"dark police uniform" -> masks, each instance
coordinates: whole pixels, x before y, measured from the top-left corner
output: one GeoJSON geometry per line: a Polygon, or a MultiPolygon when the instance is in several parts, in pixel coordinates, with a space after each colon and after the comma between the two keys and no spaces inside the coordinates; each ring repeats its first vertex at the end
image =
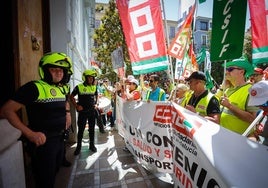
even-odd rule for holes
{"type": "Polygon", "coordinates": [[[64,145],[63,138],[63,134],[66,124],[66,95],[68,91],[66,91],[65,87],[55,86],[57,85],[51,85],[41,80],[36,81],[32,81],[27,83],[20,88],[12,98],[15,101],[25,105],[28,117],[29,127],[34,131],[43,132],[46,136],[46,140],[45,144],[40,146],[36,147],[34,143],[29,143],[30,148],[30,152],[34,173],[37,179],[38,185],[37,183],[36,187],[53,187],[54,185],[56,173],[61,165],[63,154],[64,145]]]}
{"type": "Polygon", "coordinates": [[[78,138],[77,142],[78,148],[80,147],[81,149],[81,144],[85,127],[87,122],[88,122],[88,127],[90,142],[90,148],[92,151],[92,147],[95,147],[94,144],[95,121],[96,115],[95,104],[96,106],[97,98],[98,94],[96,85],[88,85],[84,83],[81,83],[76,86],[72,92],[71,95],[75,96],[78,95],[78,102],[77,104],[82,106],[83,110],[82,111],[78,111],[78,134],[77,138],[78,138]]]}

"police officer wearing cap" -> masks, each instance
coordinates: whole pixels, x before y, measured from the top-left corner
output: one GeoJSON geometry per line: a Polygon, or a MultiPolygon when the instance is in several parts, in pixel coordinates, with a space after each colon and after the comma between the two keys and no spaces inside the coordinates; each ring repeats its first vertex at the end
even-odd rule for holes
{"type": "Polygon", "coordinates": [[[64,130],[70,126],[71,121],[67,99],[67,94],[66,85],[69,77],[72,73],[72,61],[65,53],[52,52],[46,54],[40,59],[39,66],[39,73],[41,80],[31,81],[20,87],[13,97],[2,107],[2,115],[16,128],[20,130],[27,141],[27,152],[28,150],[31,157],[33,172],[35,178],[35,186],[42,188],[54,187],[56,174],[62,162],[64,146],[63,135],[64,130]],[[16,113],[25,106],[28,119],[28,125],[25,124],[16,113]]]}
{"type": "Polygon", "coordinates": [[[95,80],[96,75],[97,77],[97,72],[93,69],[89,69],[84,71],[82,77],[83,83],[79,84],[75,87],[71,93],[70,98],[78,113],[78,120],[77,125],[78,123],[77,145],[74,155],[78,155],[80,153],[82,144],[83,135],[85,128],[87,122],[88,122],[89,140],[90,138],[89,148],[92,152],[96,152],[98,150],[97,149],[94,144],[95,126],[96,111],[96,107],[98,96],[97,85],[96,87],[95,80]],[[78,101],[74,98],[77,94],[78,96],[78,101]]]}
{"type": "Polygon", "coordinates": [[[196,71],[189,75],[191,76],[185,80],[189,83],[190,89],[190,90],[194,91],[188,96],[187,94],[186,104],[185,108],[191,111],[199,114],[207,119],[216,123],[219,123],[220,115],[220,107],[218,99],[209,91],[206,88],[206,77],[204,73],[200,71],[196,71]]]}

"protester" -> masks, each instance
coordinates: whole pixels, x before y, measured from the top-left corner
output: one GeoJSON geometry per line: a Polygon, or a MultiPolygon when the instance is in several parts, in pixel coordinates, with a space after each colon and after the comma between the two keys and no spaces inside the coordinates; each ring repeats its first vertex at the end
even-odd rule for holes
{"type": "Polygon", "coordinates": [[[144,100],[146,97],[146,93],[147,95],[148,90],[150,90],[149,82],[146,80],[144,80],[144,75],[140,75],[140,86],[141,90],[140,88],[141,96],[141,100],[144,100]]]}
{"type": "Polygon", "coordinates": [[[250,82],[253,84],[258,82],[264,79],[264,74],[262,69],[257,67],[255,69],[254,67],[254,72],[250,77],[250,82]]]}
{"type": "Polygon", "coordinates": [[[20,87],[13,97],[4,104],[1,114],[16,128],[20,130],[27,141],[27,149],[30,153],[36,187],[43,188],[54,187],[56,174],[62,162],[64,146],[63,136],[64,130],[70,126],[71,122],[70,110],[66,95],[69,91],[65,91],[66,78],[69,71],[72,75],[72,61],[65,53],[52,52],[46,54],[40,59],[39,66],[39,73],[41,80],[31,81],[20,87]],[[26,109],[28,120],[28,125],[25,124],[20,118],[17,112],[24,107],[26,107],[26,109]]]}
{"type": "Polygon", "coordinates": [[[160,77],[156,74],[152,74],[154,75],[150,75],[149,79],[149,83],[151,90],[148,91],[146,96],[145,101],[149,101],[147,102],[154,101],[165,101],[166,99],[166,94],[164,90],[158,86],[159,80],[160,82],[160,77]]]}
{"type": "Polygon", "coordinates": [[[132,101],[134,100],[139,101],[141,98],[141,94],[139,90],[138,89],[139,84],[138,79],[137,81],[134,77],[134,79],[129,80],[126,86],[126,100],[128,101],[132,101]]]}
{"type": "Polygon", "coordinates": [[[253,107],[248,106],[248,102],[247,102],[249,95],[248,89],[251,87],[251,84],[246,81],[247,76],[251,75],[253,71],[252,65],[244,58],[240,58],[226,63],[226,73],[225,78],[231,83],[231,87],[227,88],[225,91],[224,96],[221,97],[220,102],[222,106],[222,111],[220,121],[220,125],[226,128],[239,134],[243,134],[244,132],[255,118],[257,109],[253,107]]]}
{"type": "Polygon", "coordinates": [[[189,87],[185,84],[184,83],[180,83],[178,84],[177,84],[176,88],[172,90],[171,94],[168,100],[170,101],[174,101],[176,103],[182,106],[185,106],[187,96],[190,92],[190,91],[189,87]]]}
{"type": "Polygon", "coordinates": [[[102,120],[104,125],[106,125],[108,119],[110,122],[110,130],[113,130],[114,128],[114,116],[113,109],[112,109],[114,106],[114,100],[115,90],[110,84],[110,82],[108,78],[104,78],[103,80],[103,84],[101,85],[100,90],[101,93],[99,93],[101,97],[105,97],[109,99],[111,102],[111,107],[108,112],[102,113],[102,120]]]}
{"type": "Polygon", "coordinates": [[[92,69],[89,69],[84,71],[82,77],[83,83],[81,83],[76,86],[75,87],[71,93],[70,98],[78,113],[78,119],[77,123],[78,127],[77,142],[76,151],[75,149],[74,155],[78,155],[80,153],[81,149],[83,136],[86,124],[87,122],[88,124],[89,140],[89,148],[92,152],[96,152],[98,150],[97,149],[94,144],[95,126],[96,110],[98,95],[97,87],[94,82],[95,82],[95,78],[97,75],[96,71],[92,69]],[[78,99],[76,102],[75,96],[78,95],[78,99]]]}
{"type": "Polygon", "coordinates": [[[264,76],[263,78],[264,80],[268,80],[268,67],[266,67],[263,72],[264,76]]]}
{"type": "MultiPolygon", "coordinates": [[[[141,94],[138,88],[139,84],[138,80],[134,78],[130,79],[132,80],[128,80],[128,82],[126,84],[126,89],[125,93],[126,101],[140,101],[141,99],[141,94]]],[[[124,147],[123,150],[125,151],[129,151],[127,147],[124,147]]]]}
{"type": "Polygon", "coordinates": [[[195,113],[197,113],[207,119],[216,123],[219,123],[220,115],[220,107],[219,102],[215,96],[209,91],[206,88],[206,77],[204,73],[200,71],[196,71],[191,74],[189,78],[186,79],[189,85],[191,90],[193,91],[192,93],[187,100],[185,108],[195,113]]]}
{"type": "Polygon", "coordinates": [[[250,106],[256,106],[260,108],[262,110],[258,113],[262,113],[263,115],[256,125],[253,134],[256,139],[256,141],[260,142],[265,145],[268,146],[268,81],[263,81],[265,80],[255,83],[249,90],[249,94],[250,92],[248,104],[250,106]]]}
{"type": "Polygon", "coordinates": [[[169,97],[171,93],[174,88],[174,84],[172,83],[171,79],[168,78],[165,83],[166,83],[167,89],[166,96],[168,93],[169,97]]]}

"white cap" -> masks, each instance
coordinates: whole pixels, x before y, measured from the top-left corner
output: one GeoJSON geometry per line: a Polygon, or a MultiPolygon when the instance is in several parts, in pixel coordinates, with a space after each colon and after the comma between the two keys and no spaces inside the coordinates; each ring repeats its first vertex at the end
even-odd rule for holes
{"type": "Polygon", "coordinates": [[[134,78],[128,81],[131,83],[135,83],[138,87],[139,84],[139,81],[136,79],[134,78]]]}
{"type": "Polygon", "coordinates": [[[249,93],[250,95],[248,103],[249,106],[257,106],[265,104],[268,100],[268,81],[264,80],[262,80],[252,85],[250,89],[249,87],[249,93]]]}
{"type": "Polygon", "coordinates": [[[129,81],[133,79],[134,79],[136,78],[132,75],[128,75],[127,78],[128,82],[129,81]]]}

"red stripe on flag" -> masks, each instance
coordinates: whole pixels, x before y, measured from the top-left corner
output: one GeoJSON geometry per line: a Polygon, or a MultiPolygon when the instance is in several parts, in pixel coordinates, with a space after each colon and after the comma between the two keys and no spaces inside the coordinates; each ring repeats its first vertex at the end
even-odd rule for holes
{"type": "Polygon", "coordinates": [[[137,1],[120,0],[116,0],[118,10],[127,44],[131,63],[138,62],[155,58],[166,56],[166,50],[164,32],[162,21],[161,5],[159,0],[137,1]]]}
{"type": "Polygon", "coordinates": [[[265,10],[266,7],[268,7],[268,5],[265,5],[266,0],[249,0],[249,7],[251,19],[252,33],[252,47],[255,48],[259,48],[263,47],[268,46],[268,21],[268,10],[265,10]]]}
{"type": "Polygon", "coordinates": [[[177,58],[181,60],[182,60],[186,50],[189,47],[191,35],[191,25],[192,23],[195,10],[195,5],[194,5],[188,15],[184,23],[181,27],[179,31],[176,35],[167,51],[170,56],[177,58]]]}

